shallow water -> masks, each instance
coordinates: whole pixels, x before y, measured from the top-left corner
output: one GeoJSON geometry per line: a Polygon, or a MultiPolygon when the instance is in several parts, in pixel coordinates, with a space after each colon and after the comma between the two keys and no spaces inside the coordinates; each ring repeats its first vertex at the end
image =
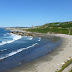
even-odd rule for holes
{"type": "Polygon", "coordinates": [[[26,36],[22,36],[10,33],[9,32],[11,31],[5,31],[5,29],[0,28],[0,61],[1,59],[0,64],[0,72],[2,72],[2,71],[10,69],[16,67],[25,63],[33,60],[40,57],[45,55],[52,51],[53,50],[60,44],[61,40],[60,38],[54,37],[38,37],[26,36]]]}

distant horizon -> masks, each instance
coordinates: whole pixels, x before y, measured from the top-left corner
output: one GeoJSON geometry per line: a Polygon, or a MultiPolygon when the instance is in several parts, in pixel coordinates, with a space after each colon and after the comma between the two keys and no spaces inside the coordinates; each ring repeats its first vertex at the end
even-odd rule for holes
{"type": "Polygon", "coordinates": [[[46,23],[59,22],[63,22],[72,21],[72,0],[0,0],[0,27],[32,27],[32,25],[35,26],[40,26],[46,23]]]}
{"type": "MultiPolygon", "coordinates": [[[[25,27],[25,26],[12,26],[12,27],[23,27],[23,28],[30,28],[30,27],[25,27]]],[[[72,21],[65,21],[65,22],[72,22],[72,21]]],[[[57,22],[50,22],[50,23],[57,23],[57,22]]],[[[59,23],[63,23],[63,22],[59,22],[59,23]]],[[[3,28],[3,27],[0,27],[0,28],[3,28]]],[[[46,22],[45,24],[47,24],[46,22]]],[[[40,24],[39,26],[41,26],[40,24]]],[[[6,27],[8,27],[7,25],[6,27]]],[[[44,24],[41,24],[44,25],[44,24]]],[[[10,26],[9,26],[10,27],[10,26]]],[[[31,27],[32,27],[32,26],[31,27]]],[[[35,27],[35,26],[34,26],[35,27]]],[[[5,27],[4,28],[5,28],[5,27]]]]}

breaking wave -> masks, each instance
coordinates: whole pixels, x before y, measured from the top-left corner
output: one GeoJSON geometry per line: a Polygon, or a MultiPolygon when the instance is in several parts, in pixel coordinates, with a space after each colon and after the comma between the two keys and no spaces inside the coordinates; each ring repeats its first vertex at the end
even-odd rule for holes
{"type": "Polygon", "coordinates": [[[4,56],[0,57],[0,61],[1,60],[10,56],[12,56],[22,51],[30,48],[33,47],[39,43],[36,43],[31,46],[25,48],[21,48],[15,51],[10,52],[12,53],[7,54],[4,56]]]}
{"type": "Polygon", "coordinates": [[[4,36],[9,35],[8,37],[4,37],[6,38],[7,38],[7,39],[3,40],[0,44],[1,45],[3,45],[9,43],[14,42],[14,41],[22,38],[22,36],[10,33],[6,33],[8,34],[4,34],[4,36]],[[13,38],[11,40],[7,40],[9,39],[8,38],[13,38]]]}

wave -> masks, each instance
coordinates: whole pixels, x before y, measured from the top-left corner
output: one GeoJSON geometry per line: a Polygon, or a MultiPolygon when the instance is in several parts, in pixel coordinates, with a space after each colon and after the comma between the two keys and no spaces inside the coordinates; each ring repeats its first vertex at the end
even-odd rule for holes
{"type": "Polygon", "coordinates": [[[32,40],[34,38],[31,36],[23,36],[25,37],[29,40],[32,40]]]}
{"type": "Polygon", "coordinates": [[[1,60],[14,55],[22,51],[30,48],[33,47],[39,43],[37,43],[33,44],[33,45],[26,48],[22,48],[17,50],[5,55],[6,56],[0,57],[0,61],[1,60]]]}
{"type": "Polygon", "coordinates": [[[3,36],[6,36],[6,34],[3,34],[3,36]]]}
{"type": "MultiPolygon", "coordinates": [[[[11,38],[12,36],[12,40],[6,41],[2,41],[2,43],[0,43],[0,45],[3,45],[9,43],[14,42],[14,41],[22,38],[22,36],[10,33],[5,34],[4,36],[8,34],[10,35],[11,38]]],[[[8,36],[8,38],[9,38],[9,37],[8,36]]]]}
{"type": "Polygon", "coordinates": [[[2,35],[4,36],[9,35],[11,33],[6,33],[4,34],[2,35]]]}
{"type": "Polygon", "coordinates": [[[40,37],[38,41],[41,41],[41,37],[40,37]]]}
{"type": "Polygon", "coordinates": [[[8,49],[2,49],[4,50],[0,50],[1,51],[6,51],[8,49]]]}
{"type": "Polygon", "coordinates": [[[29,36],[29,40],[32,40],[34,38],[31,36],[29,36]]]}

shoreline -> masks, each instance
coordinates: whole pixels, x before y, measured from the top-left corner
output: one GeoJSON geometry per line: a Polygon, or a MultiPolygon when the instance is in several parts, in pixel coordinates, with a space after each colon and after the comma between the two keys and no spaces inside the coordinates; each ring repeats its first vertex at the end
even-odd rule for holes
{"type": "Polygon", "coordinates": [[[32,37],[37,36],[41,36],[39,37],[46,36],[47,34],[50,35],[52,34],[50,33],[43,33],[31,32],[23,30],[21,30],[13,28],[7,28],[4,30],[9,30],[11,32],[9,33],[17,34],[23,36],[34,36],[32,37]]]}
{"type": "Polygon", "coordinates": [[[72,36],[68,35],[60,34],[53,34],[53,35],[61,37],[63,40],[63,42],[61,46],[54,51],[53,51],[49,54],[42,57],[40,57],[40,58],[26,64],[11,70],[8,71],[11,72],[54,72],[59,68],[61,67],[56,65],[59,64],[63,62],[70,56],[71,56],[72,52],[70,51],[72,51],[71,47],[72,47],[71,43],[72,41],[71,40],[72,36]]]}
{"type": "Polygon", "coordinates": [[[62,45],[57,49],[54,51],[53,51],[49,54],[40,58],[26,64],[21,66],[9,71],[10,72],[49,72],[47,71],[51,72],[54,72],[62,66],[58,66],[57,64],[59,64],[63,62],[70,56],[71,56],[71,49],[72,51],[71,47],[72,47],[71,43],[72,41],[71,42],[72,36],[71,35],[61,34],[52,34],[44,33],[46,34],[42,33],[39,33],[25,32],[21,32],[21,30],[19,31],[20,30],[15,31],[17,30],[10,30],[12,33],[16,31],[15,35],[16,34],[22,35],[24,33],[24,35],[31,36],[29,35],[34,36],[48,36],[46,35],[50,36],[48,35],[52,36],[56,36],[59,37],[63,39],[62,45]]]}

